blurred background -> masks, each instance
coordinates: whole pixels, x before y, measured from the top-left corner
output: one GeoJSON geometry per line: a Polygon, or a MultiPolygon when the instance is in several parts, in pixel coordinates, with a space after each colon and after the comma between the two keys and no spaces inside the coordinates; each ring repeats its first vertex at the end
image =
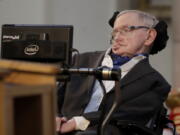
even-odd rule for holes
{"type": "Polygon", "coordinates": [[[0,25],[5,24],[69,24],[74,26],[73,46],[81,52],[90,51],[100,50],[104,50],[110,46],[109,42],[110,38],[111,28],[108,24],[108,20],[112,15],[114,11],[118,10],[120,11],[126,9],[137,9],[144,10],[150,12],[154,14],[160,19],[165,20],[168,24],[169,35],[170,39],[169,39],[167,47],[162,52],[155,56],[150,57],[151,64],[159,71],[176,90],[180,89],[180,83],[179,70],[180,64],[179,60],[180,40],[180,16],[178,16],[179,11],[178,6],[180,2],[179,0],[115,0],[0,0],[0,25]]]}

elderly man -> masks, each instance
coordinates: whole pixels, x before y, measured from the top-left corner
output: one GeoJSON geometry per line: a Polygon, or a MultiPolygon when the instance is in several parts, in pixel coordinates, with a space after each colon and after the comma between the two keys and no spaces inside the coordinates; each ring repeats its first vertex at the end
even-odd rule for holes
{"type": "MultiPolygon", "coordinates": [[[[101,66],[120,68],[122,72],[121,77],[121,102],[117,110],[113,115],[111,121],[131,121],[146,126],[162,106],[164,101],[165,101],[170,90],[170,86],[167,82],[149,63],[149,54],[155,54],[165,48],[168,39],[167,32],[167,25],[163,22],[159,22],[154,16],[144,12],[136,10],[126,10],[116,14],[110,23],[113,27],[111,43],[111,47],[102,52],[87,52],[74,57],[75,63],[75,67],[94,68],[101,66]]],[[[104,95],[99,83],[94,77],[88,76],[72,75],[70,82],[68,82],[66,86],[60,87],[58,93],[59,105],[58,103],[59,111],[59,115],[56,119],[56,130],[61,133],[66,133],[78,130],[85,130],[90,127],[97,125],[100,119],[100,113],[104,107],[108,111],[112,104],[114,97],[114,81],[102,81],[106,89],[106,99],[103,99],[104,95]]],[[[129,131],[125,131],[125,134],[129,134],[129,131]]]]}

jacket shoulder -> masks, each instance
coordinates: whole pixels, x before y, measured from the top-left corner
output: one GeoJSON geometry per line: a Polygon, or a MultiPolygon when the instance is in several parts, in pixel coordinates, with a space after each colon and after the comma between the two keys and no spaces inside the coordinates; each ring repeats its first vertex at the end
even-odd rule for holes
{"type": "Polygon", "coordinates": [[[77,55],[73,56],[73,60],[75,64],[75,66],[79,66],[82,67],[80,66],[86,67],[90,67],[95,64],[95,65],[101,61],[105,53],[105,51],[95,51],[93,52],[82,52],[84,53],[76,54],[77,55]]]}
{"type": "Polygon", "coordinates": [[[79,54],[80,56],[84,56],[95,55],[100,55],[106,52],[104,51],[94,51],[90,52],[84,52],[79,54]]]}

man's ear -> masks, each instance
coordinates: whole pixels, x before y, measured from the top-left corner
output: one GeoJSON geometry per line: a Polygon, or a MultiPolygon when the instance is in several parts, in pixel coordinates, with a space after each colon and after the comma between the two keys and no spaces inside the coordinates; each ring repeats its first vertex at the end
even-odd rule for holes
{"type": "Polygon", "coordinates": [[[149,46],[153,43],[156,38],[157,34],[157,31],[154,29],[149,29],[148,31],[148,35],[146,39],[144,44],[147,46],[149,46]]]}

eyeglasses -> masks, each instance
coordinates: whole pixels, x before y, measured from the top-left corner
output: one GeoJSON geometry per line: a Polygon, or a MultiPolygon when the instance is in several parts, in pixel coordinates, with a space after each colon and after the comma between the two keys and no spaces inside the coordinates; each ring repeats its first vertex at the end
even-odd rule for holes
{"type": "Polygon", "coordinates": [[[138,29],[150,29],[150,27],[146,26],[126,26],[122,28],[117,30],[113,30],[112,35],[113,40],[118,34],[120,34],[124,36],[126,36],[131,32],[138,29]]]}

